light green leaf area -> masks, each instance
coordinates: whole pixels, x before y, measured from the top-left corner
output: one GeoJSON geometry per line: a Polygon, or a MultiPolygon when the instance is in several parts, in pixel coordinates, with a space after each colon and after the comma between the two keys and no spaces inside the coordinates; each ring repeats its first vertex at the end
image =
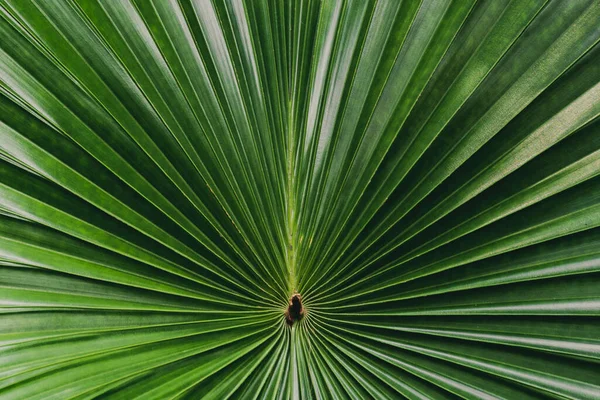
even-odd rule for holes
{"type": "Polygon", "coordinates": [[[151,399],[600,399],[600,2],[596,0],[0,0],[0,400],[151,399]]]}

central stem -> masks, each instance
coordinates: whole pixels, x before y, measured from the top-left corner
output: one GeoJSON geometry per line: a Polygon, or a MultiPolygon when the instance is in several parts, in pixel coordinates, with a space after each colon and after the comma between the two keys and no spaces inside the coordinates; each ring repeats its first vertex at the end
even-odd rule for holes
{"type": "Polygon", "coordinates": [[[293,107],[291,101],[288,105],[288,122],[287,130],[288,134],[287,149],[287,184],[286,191],[287,231],[287,250],[286,254],[289,277],[289,290],[291,294],[297,289],[296,268],[296,219],[295,189],[295,153],[294,124],[293,107]]]}

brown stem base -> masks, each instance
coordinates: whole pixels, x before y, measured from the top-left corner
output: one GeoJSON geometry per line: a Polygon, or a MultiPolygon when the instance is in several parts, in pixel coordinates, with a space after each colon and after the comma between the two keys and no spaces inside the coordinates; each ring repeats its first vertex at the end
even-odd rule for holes
{"type": "Polygon", "coordinates": [[[302,304],[302,300],[300,294],[295,293],[290,299],[288,307],[285,313],[285,318],[288,325],[291,326],[295,323],[293,322],[300,320],[304,314],[304,310],[302,304]]]}

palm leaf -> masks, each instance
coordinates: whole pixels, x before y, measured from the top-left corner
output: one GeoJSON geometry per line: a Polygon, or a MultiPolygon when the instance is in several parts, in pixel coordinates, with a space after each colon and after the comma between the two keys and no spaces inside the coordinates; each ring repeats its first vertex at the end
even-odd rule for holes
{"type": "Polygon", "coordinates": [[[600,3],[594,0],[378,0],[114,0],[0,0],[0,399],[351,398],[549,398],[600,399],[600,3]]]}

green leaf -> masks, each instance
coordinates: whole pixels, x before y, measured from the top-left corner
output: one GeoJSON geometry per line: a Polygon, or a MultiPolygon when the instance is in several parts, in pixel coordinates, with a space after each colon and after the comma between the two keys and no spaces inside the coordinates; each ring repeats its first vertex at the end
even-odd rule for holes
{"type": "Polygon", "coordinates": [[[595,0],[114,0],[0,0],[0,399],[291,399],[600,398],[600,3],[595,0]]]}

